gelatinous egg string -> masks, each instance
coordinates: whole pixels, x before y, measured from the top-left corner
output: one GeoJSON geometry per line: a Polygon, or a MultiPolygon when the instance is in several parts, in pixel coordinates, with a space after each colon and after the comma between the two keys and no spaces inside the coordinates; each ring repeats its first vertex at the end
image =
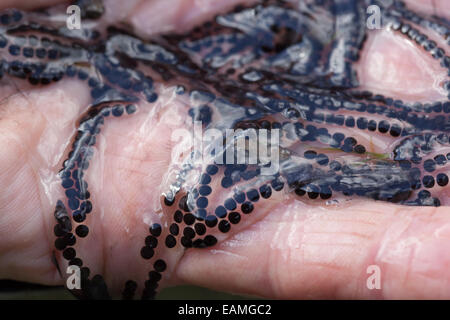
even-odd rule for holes
{"type": "MultiPolygon", "coordinates": [[[[109,122],[128,119],[141,113],[140,101],[156,106],[160,98],[160,83],[174,88],[174,97],[189,104],[187,128],[199,122],[202,130],[215,130],[220,133],[204,147],[206,157],[199,163],[195,161],[195,152],[168,168],[169,186],[161,191],[161,204],[166,220],[150,223],[141,247],[136,249],[136,259],[148,260],[148,274],[143,284],[131,279],[122,285],[123,299],[153,298],[170,265],[164,257],[168,249],[213,247],[238,225],[257,213],[269,199],[282,199],[285,194],[294,195],[300,201],[322,205],[335,199],[361,197],[406,205],[439,206],[444,200],[438,190],[448,186],[450,101],[409,102],[360,89],[355,64],[359,61],[370,32],[366,27],[366,8],[373,4],[380,5],[383,21],[389,30],[408,38],[418,49],[426,52],[450,75],[450,58],[447,54],[450,37],[450,25],[444,18],[423,16],[412,11],[401,1],[394,1],[389,7],[382,1],[284,1],[268,0],[249,6],[239,6],[230,12],[221,14],[183,34],[169,34],[143,40],[130,31],[102,24],[100,7],[92,7],[92,14],[85,17],[99,19],[81,33],[72,32],[40,13],[7,10],[0,15],[1,31],[2,72],[10,77],[21,79],[34,86],[45,86],[63,79],[77,79],[89,85],[91,101],[77,125],[77,130],[59,176],[65,197],[57,201],[55,211],[55,245],[68,265],[79,266],[81,271],[81,289],[71,290],[79,298],[99,299],[112,298],[107,285],[108,279],[92,272],[76,248],[91,237],[90,218],[98,209],[92,199],[86,177],[102,127],[109,122]],[[279,148],[275,150],[278,170],[267,175],[262,172],[275,163],[240,161],[235,151],[239,134],[229,140],[226,129],[232,129],[249,139],[256,132],[265,132],[269,141],[279,133],[279,148]],[[383,153],[375,153],[366,139],[348,134],[357,131],[391,140],[390,149],[383,153]],[[225,141],[223,149],[211,147],[219,141],[225,141]],[[438,44],[433,37],[441,37],[447,45],[438,44]]],[[[448,77],[441,85],[450,98],[450,82],[448,77]]],[[[252,144],[244,144],[245,154],[251,153],[252,144]]]]}

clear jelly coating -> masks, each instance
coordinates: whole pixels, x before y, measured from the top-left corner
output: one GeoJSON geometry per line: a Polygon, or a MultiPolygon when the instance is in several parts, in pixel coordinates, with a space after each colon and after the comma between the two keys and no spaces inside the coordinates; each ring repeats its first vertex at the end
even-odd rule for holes
{"type": "Polygon", "coordinates": [[[212,0],[205,10],[181,5],[176,8],[164,9],[161,1],[129,20],[121,14],[127,5],[105,1],[77,1],[82,10],[82,29],[69,30],[66,25],[66,5],[33,12],[5,9],[0,15],[1,74],[4,82],[1,98],[10,100],[6,114],[21,113],[23,136],[39,140],[33,153],[34,173],[43,207],[48,209],[43,218],[55,251],[56,263],[63,276],[68,265],[81,267],[81,288],[71,290],[78,298],[153,298],[161,287],[178,282],[173,272],[186,251],[214,249],[228,237],[295,202],[296,213],[330,207],[343,208],[351,202],[394,203],[399,206],[449,206],[450,120],[450,26],[448,17],[435,15],[400,1],[340,0],[269,0],[265,1],[230,1],[228,5],[212,0]],[[366,8],[376,4],[381,10],[381,29],[368,29],[366,8]],[[28,136],[31,129],[40,134],[28,136]]]}

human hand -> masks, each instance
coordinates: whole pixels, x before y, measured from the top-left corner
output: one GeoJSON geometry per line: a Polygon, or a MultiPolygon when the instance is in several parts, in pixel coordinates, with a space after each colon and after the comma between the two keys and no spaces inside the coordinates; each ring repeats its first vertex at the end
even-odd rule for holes
{"type": "MultiPolygon", "coordinates": [[[[130,278],[137,282],[139,295],[156,259],[162,259],[168,264],[159,286],[193,284],[221,290],[270,298],[300,299],[307,298],[449,298],[450,228],[450,189],[447,185],[428,188],[440,201],[440,207],[402,205],[355,196],[350,198],[335,192],[330,200],[298,195],[287,187],[255,203],[255,209],[250,215],[240,214],[241,221],[224,234],[216,226],[209,231],[220,241],[211,247],[186,249],[178,242],[174,248],[167,248],[164,243],[174,216],[174,207],[165,206],[163,196],[175,176],[174,156],[186,151],[186,147],[171,139],[173,132],[181,128],[189,128],[189,97],[173,94],[173,87],[178,84],[177,80],[155,81],[158,99],[155,103],[139,100],[136,114],[108,118],[96,139],[95,150],[84,178],[88,183],[93,211],[87,217],[88,237],[76,239],[75,248],[92,275],[101,274],[110,288],[117,293],[130,278]],[[141,254],[150,224],[161,223],[164,228],[153,260],[142,259],[141,254]],[[381,290],[369,290],[367,267],[377,265],[381,271],[381,290]]],[[[64,274],[64,259],[54,247],[54,210],[58,199],[64,199],[59,172],[70,151],[78,121],[91,102],[90,89],[86,82],[69,78],[47,85],[37,87],[12,76],[6,76],[2,83],[0,115],[0,232],[0,277],[53,285],[65,283],[54,262],[54,256],[64,274]]],[[[448,74],[430,54],[399,34],[385,29],[371,32],[356,67],[362,88],[405,101],[449,101],[441,84],[448,80],[448,74]]],[[[149,1],[105,2],[106,13],[99,24],[130,24],[141,37],[148,37],[163,32],[186,30],[235,5],[239,1],[180,1],[155,0],[149,1]]],[[[353,137],[372,154],[390,156],[393,148],[402,138],[350,127],[327,125],[329,130],[353,137]]],[[[231,189],[222,189],[220,178],[214,177],[209,206],[216,207],[230,196],[231,189]]],[[[441,153],[450,160],[449,141],[426,157],[432,159],[441,153]]],[[[409,1],[424,12],[433,12],[432,3],[409,1]]],[[[434,8],[443,14],[450,12],[446,1],[435,1],[434,8]]],[[[436,43],[448,53],[448,43],[436,36],[436,43]]],[[[448,162],[432,173],[449,173],[448,162]]],[[[28,9],[29,1],[13,3],[28,9]]],[[[343,115],[355,115],[354,111],[340,110],[343,115]]],[[[375,114],[371,118],[381,121],[383,116],[375,114]]],[[[431,132],[448,132],[440,127],[431,132]]],[[[297,151],[306,151],[305,146],[298,146],[297,151]]],[[[11,4],[5,1],[2,6],[7,9],[11,4]]],[[[51,1],[32,5],[55,4],[51,1]]],[[[139,66],[151,73],[148,67],[139,66]]]]}

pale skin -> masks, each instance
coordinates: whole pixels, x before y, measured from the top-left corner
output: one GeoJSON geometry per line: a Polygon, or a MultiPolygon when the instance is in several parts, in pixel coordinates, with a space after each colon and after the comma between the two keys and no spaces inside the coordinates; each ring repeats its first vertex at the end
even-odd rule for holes
{"type": "MultiPolygon", "coordinates": [[[[177,250],[170,256],[171,276],[163,285],[192,284],[220,290],[269,298],[296,299],[329,298],[334,299],[401,298],[424,299],[450,299],[450,190],[449,186],[438,190],[443,205],[439,207],[410,207],[364,199],[355,199],[336,206],[327,206],[296,200],[294,196],[272,197],[247,223],[243,223],[212,248],[199,250],[177,250]],[[377,265],[381,271],[381,290],[369,290],[366,285],[367,267],[377,265]]],[[[88,103],[88,90],[83,84],[69,81],[38,89],[10,83],[4,83],[0,111],[0,279],[11,279],[51,285],[62,285],[63,280],[52,262],[54,236],[52,232],[54,203],[45,194],[55,189],[43,190],[41,178],[59,171],[63,159],[61,150],[73,134],[73,123],[88,103]]],[[[170,162],[172,144],[168,138],[181,121],[177,112],[183,109],[182,103],[162,100],[171,108],[160,108],[157,122],[148,125],[145,115],[108,123],[104,128],[99,148],[103,148],[103,155],[95,157],[88,177],[102,175],[101,183],[89,182],[96,206],[108,213],[108,219],[102,221],[98,214],[90,225],[91,233],[97,235],[98,254],[90,258],[85,246],[85,255],[92,265],[110,275],[128,268],[128,261],[143,260],[127,248],[140,248],[147,229],[142,223],[142,207],[151,210],[152,203],[160,200],[154,189],[170,162]],[[130,127],[144,129],[130,131],[130,127]]],[[[212,7],[205,11],[198,10],[199,2],[191,1],[190,5],[173,0],[174,10],[161,11],[158,25],[144,16],[143,12],[152,12],[152,6],[162,6],[163,0],[149,1],[128,1],[124,5],[106,1],[111,21],[118,17],[134,24],[140,34],[157,33],[170,27],[187,29],[193,21],[203,21],[217,10],[219,0],[209,1],[212,7]],[[183,19],[187,12],[189,7],[189,19],[183,19]]],[[[368,50],[358,66],[363,86],[403,98],[417,99],[415,91],[402,86],[411,79],[411,67],[416,64],[417,55],[408,55],[402,59],[404,65],[393,63],[394,69],[385,88],[380,86],[387,73],[364,73],[376,60],[386,64],[396,59],[404,48],[400,39],[387,39],[395,43],[376,53],[368,50]]],[[[412,84],[423,89],[420,94],[442,99],[441,93],[425,75],[412,84]]],[[[449,3],[445,1],[409,1],[428,13],[439,6],[440,12],[450,12],[449,3]]],[[[373,153],[386,149],[390,140],[375,140],[355,130],[351,135],[373,144],[373,153]]],[[[13,5],[29,9],[31,5],[45,6],[59,1],[16,1],[13,5]]],[[[130,267],[143,282],[148,267],[144,260],[130,267]]],[[[430,58],[419,56],[430,69],[436,68],[430,58]]],[[[0,8],[10,8],[10,1],[1,1],[0,8]]]]}

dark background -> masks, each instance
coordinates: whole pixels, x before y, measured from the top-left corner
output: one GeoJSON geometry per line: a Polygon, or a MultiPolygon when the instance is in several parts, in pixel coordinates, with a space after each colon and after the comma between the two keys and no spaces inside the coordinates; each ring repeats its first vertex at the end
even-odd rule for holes
{"type": "MultiPolygon", "coordinates": [[[[21,299],[33,300],[38,299],[61,299],[66,300],[74,299],[70,292],[63,287],[50,287],[26,283],[6,280],[0,280],[0,300],[21,299]]],[[[237,300],[244,299],[244,297],[210,290],[204,288],[193,286],[177,286],[179,287],[166,288],[159,293],[156,299],[171,300],[171,299],[192,300],[223,300],[237,300]]]]}

